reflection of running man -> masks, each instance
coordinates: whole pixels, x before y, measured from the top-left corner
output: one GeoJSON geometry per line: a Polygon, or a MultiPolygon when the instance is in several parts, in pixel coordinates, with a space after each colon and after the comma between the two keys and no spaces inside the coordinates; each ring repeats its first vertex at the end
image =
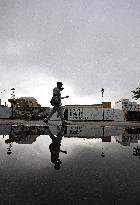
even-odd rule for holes
{"type": "Polygon", "coordinates": [[[51,139],[52,139],[52,143],[49,146],[49,147],[51,154],[51,162],[54,163],[54,169],[59,170],[61,166],[62,163],[60,159],[59,160],[59,156],[60,152],[67,154],[67,151],[63,151],[60,149],[62,137],[63,136],[65,127],[62,126],[60,131],[59,132],[56,137],[54,136],[50,130],[48,130],[48,133],[51,139]]]}

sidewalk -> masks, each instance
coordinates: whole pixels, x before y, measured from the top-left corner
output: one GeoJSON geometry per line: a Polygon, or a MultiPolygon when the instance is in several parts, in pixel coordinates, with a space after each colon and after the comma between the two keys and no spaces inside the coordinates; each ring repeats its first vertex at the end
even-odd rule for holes
{"type": "MultiPolygon", "coordinates": [[[[86,125],[91,126],[108,126],[125,127],[140,127],[140,122],[132,121],[121,122],[111,121],[69,121],[70,125],[74,125],[77,126],[75,125],[88,126],[86,125]]],[[[31,125],[35,126],[42,125],[42,126],[46,125],[42,120],[36,121],[28,121],[16,119],[15,120],[7,119],[0,119],[0,124],[9,125],[28,125],[32,126],[31,125]]],[[[49,121],[48,125],[51,126],[56,126],[62,124],[61,121],[49,121]]]]}

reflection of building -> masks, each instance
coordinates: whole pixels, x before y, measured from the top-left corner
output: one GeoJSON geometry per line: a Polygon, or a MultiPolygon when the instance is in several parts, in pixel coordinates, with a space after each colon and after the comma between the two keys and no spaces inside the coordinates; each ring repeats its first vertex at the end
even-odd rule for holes
{"type": "Polygon", "coordinates": [[[38,135],[25,135],[21,136],[23,135],[18,135],[14,137],[15,136],[10,136],[9,134],[9,139],[5,140],[5,143],[9,144],[10,143],[15,142],[19,144],[31,144],[35,142],[38,136],[39,137],[38,135]]]}
{"type": "MultiPolygon", "coordinates": [[[[6,143],[10,143],[15,142],[19,144],[31,144],[36,141],[37,137],[41,134],[41,130],[40,129],[40,133],[38,127],[22,126],[12,126],[10,127],[10,131],[9,130],[9,126],[8,125],[7,131],[9,131],[8,133],[7,134],[9,135],[9,139],[5,140],[6,143]]],[[[3,127],[3,131],[5,132],[6,127],[3,127]]]]}
{"type": "Polygon", "coordinates": [[[123,135],[115,137],[116,138],[116,142],[117,142],[122,145],[125,146],[130,146],[130,138],[127,137],[123,135]]]}
{"type": "Polygon", "coordinates": [[[4,125],[0,124],[0,135],[8,135],[11,129],[11,125],[2,124],[4,125]]]}
{"type": "Polygon", "coordinates": [[[105,142],[105,141],[107,142],[111,142],[111,136],[115,136],[116,134],[116,136],[120,135],[124,132],[124,128],[120,127],[121,128],[108,127],[104,126],[100,127],[95,127],[86,125],[82,124],[84,125],[70,125],[66,127],[65,132],[65,137],[70,137],[87,138],[102,138],[102,141],[105,142]]]}
{"type": "MultiPolygon", "coordinates": [[[[103,137],[103,141],[110,141],[110,136],[116,136],[120,135],[124,132],[124,128],[120,127],[108,127],[104,126],[100,127],[95,127],[82,124],[83,125],[70,125],[65,127],[64,137],[69,137],[88,138],[99,138],[103,137]]],[[[32,135],[35,136],[44,135],[48,135],[48,128],[43,126],[26,126],[22,125],[14,126],[7,125],[9,126],[3,125],[1,125],[0,128],[0,134],[3,135],[9,135],[11,139],[15,139],[20,138],[20,140],[26,138],[26,136],[32,135]]],[[[58,130],[57,126],[50,126],[50,128],[49,128],[53,134],[53,135],[57,135],[58,130]]]]}
{"type": "MultiPolygon", "coordinates": [[[[105,126],[99,127],[95,127],[82,124],[83,125],[70,125],[65,127],[64,133],[64,137],[72,138],[76,138],[99,139],[99,138],[104,142],[111,142],[112,138],[111,136],[115,137],[116,141],[117,142],[124,146],[130,146],[131,143],[138,143],[138,140],[140,140],[140,128],[131,129],[120,127],[111,127],[105,126]]],[[[1,125],[0,128],[0,135],[9,135],[9,139],[6,140],[6,143],[9,143],[16,142],[20,144],[30,144],[36,141],[36,138],[41,135],[47,135],[49,134],[48,130],[48,127],[40,126],[25,126],[21,125],[15,126],[11,126],[1,125]]],[[[49,129],[50,129],[54,136],[58,134],[58,127],[56,126],[51,126],[49,129]]]]}
{"type": "Polygon", "coordinates": [[[37,101],[34,97],[21,97],[18,99],[19,98],[15,99],[9,99],[8,101],[16,107],[21,108],[29,108],[32,107],[30,108],[35,107],[41,107],[40,103],[39,105],[37,101]]]}
{"type": "Polygon", "coordinates": [[[102,142],[111,142],[111,136],[105,136],[103,137],[102,138],[102,142]]]}
{"type": "Polygon", "coordinates": [[[140,129],[138,128],[133,129],[127,128],[126,128],[123,134],[119,136],[117,136],[115,137],[117,142],[123,145],[124,146],[130,146],[131,143],[138,143],[138,140],[140,140],[140,129]]]}
{"type": "MultiPolygon", "coordinates": [[[[16,142],[19,144],[30,144],[34,143],[39,136],[37,135],[26,135],[24,139],[23,137],[20,141],[20,139],[16,142]]],[[[17,138],[18,138],[18,137],[17,136],[17,138]]]]}

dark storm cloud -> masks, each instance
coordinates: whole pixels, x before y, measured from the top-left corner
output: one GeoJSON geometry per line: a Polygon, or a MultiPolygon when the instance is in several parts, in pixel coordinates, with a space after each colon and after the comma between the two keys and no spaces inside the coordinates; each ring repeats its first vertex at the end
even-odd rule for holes
{"type": "Polygon", "coordinates": [[[22,79],[24,75],[28,75],[29,70],[49,76],[62,80],[72,87],[75,93],[80,96],[86,96],[90,95],[96,96],[102,87],[104,87],[107,95],[112,95],[112,100],[122,97],[131,96],[130,91],[139,85],[140,71],[140,11],[140,2],[137,0],[113,0],[97,0],[44,0],[40,1],[34,0],[9,0],[0,2],[0,43],[1,47],[0,54],[0,61],[1,65],[0,69],[4,68],[3,73],[3,81],[8,74],[11,78],[17,72],[16,78],[22,79]]]}

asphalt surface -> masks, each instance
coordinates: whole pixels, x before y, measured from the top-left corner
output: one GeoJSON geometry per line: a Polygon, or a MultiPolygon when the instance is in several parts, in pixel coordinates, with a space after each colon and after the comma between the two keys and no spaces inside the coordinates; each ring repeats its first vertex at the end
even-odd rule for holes
{"type": "MultiPolygon", "coordinates": [[[[121,122],[113,121],[68,121],[68,124],[71,125],[81,125],[98,126],[112,126],[123,127],[121,126],[126,127],[140,127],[140,122],[132,121],[125,121],[121,122]]],[[[20,125],[18,124],[23,125],[35,125],[33,126],[42,125],[42,126],[47,124],[42,121],[43,120],[35,121],[28,121],[16,119],[14,120],[4,119],[0,119],[0,124],[11,125],[20,125]]],[[[60,122],[62,121],[49,121],[47,125],[51,126],[55,126],[63,124],[60,122]]]]}

